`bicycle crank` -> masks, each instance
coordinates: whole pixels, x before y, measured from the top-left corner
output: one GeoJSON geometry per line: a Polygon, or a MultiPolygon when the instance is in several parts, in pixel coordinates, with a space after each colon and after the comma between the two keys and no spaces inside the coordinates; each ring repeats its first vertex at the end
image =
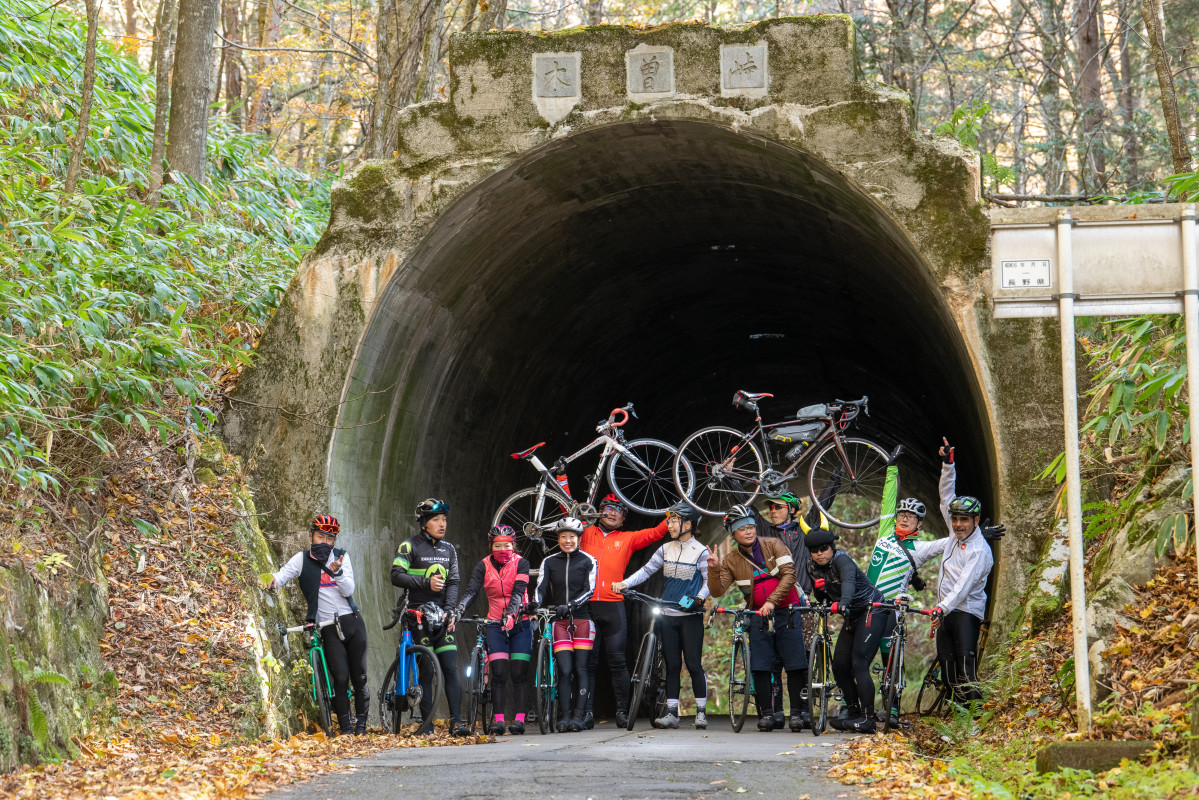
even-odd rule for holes
{"type": "Polygon", "coordinates": [[[763,493],[769,496],[776,496],[788,490],[788,482],[783,473],[776,470],[771,469],[763,472],[761,477],[760,484],[763,493]]]}

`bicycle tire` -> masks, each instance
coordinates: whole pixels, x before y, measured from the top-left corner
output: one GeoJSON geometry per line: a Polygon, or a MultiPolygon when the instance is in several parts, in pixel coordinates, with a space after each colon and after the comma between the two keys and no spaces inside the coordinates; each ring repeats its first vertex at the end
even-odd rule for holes
{"type": "Polygon", "coordinates": [[[752,688],[750,671],[748,641],[743,638],[735,638],[730,665],[729,696],[729,711],[732,728],[735,733],[741,732],[747,715],[752,688]]]}
{"type": "Polygon", "coordinates": [[[385,733],[390,734],[395,733],[394,722],[394,705],[396,701],[394,694],[394,680],[399,661],[398,656],[392,663],[386,673],[382,683],[382,687],[377,694],[382,727],[385,733]]]}
{"type": "Polygon", "coordinates": [[[810,651],[809,663],[808,703],[812,734],[817,737],[826,729],[828,720],[827,714],[829,687],[831,681],[830,666],[827,656],[827,646],[823,635],[817,634],[813,639],[810,651]]]}
{"type": "Polygon", "coordinates": [[[863,529],[877,524],[879,520],[889,454],[878,444],[867,439],[855,437],[845,437],[841,439],[848,463],[853,470],[855,478],[850,482],[842,481],[836,495],[827,508],[818,501],[825,487],[839,470],[843,472],[844,466],[836,448],[836,441],[830,438],[813,457],[808,474],[808,492],[812,501],[824,514],[832,524],[849,529],[863,529]]]}
{"type": "Polygon", "coordinates": [[[712,426],[697,431],[688,436],[679,447],[674,461],[673,476],[676,489],[687,502],[701,512],[710,516],[722,515],[731,505],[750,502],[759,494],[761,476],[766,463],[760,450],[753,442],[745,440],[745,434],[730,427],[712,426]],[[694,487],[691,493],[684,492],[689,468],[694,474],[694,487]]]}
{"type": "Polygon", "coordinates": [[[486,695],[487,689],[485,672],[486,668],[485,651],[481,646],[476,646],[472,651],[469,667],[470,684],[469,688],[470,698],[468,725],[471,734],[475,733],[478,725],[485,734],[488,728],[488,723],[486,717],[486,695]]]}
{"type": "Polygon", "coordinates": [[[559,491],[546,487],[539,510],[538,505],[541,489],[535,486],[514,493],[503,501],[493,517],[492,525],[510,525],[515,532],[515,550],[534,567],[539,566],[544,557],[558,550],[556,537],[531,537],[525,527],[528,522],[538,526],[546,526],[566,516],[574,502],[559,491]]]}
{"type": "MultiPolygon", "coordinates": [[[[678,450],[664,441],[645,438],[624,443],[630,454],[642,463],[636,465],[626,453],[613,452],[607,462],[607,475],[609,486],[633,511],[653,515],[662,514],[679,499],[679,495],[673,479],[673,464],[678,450]]],[[[694,487],[694,472],[688,462],[683,463],[686,490],[682,496],[689,495],[694,487]]]]}
{"type": "Polygon", "coordinates": [[[626,730],[633,731],[638,714],[642,711],[642,703],[647,683],[650,679],[650,673],[653,667],[653,653],[656,648],[656,637],[651,631],[643,637],[634,666],[634,671],[630,677],[629,696],[630,700],[628,705],[626,730]]]}
{"type": "Polygon", "coordinates": [[[553,667],[552,645],[548,638],[543,637],[538,648],[538,659],[534,679],[535,697],[539,730],[542,735],[546,735],[555,730],[557,718],[557,689],[553,667]]]}
{"type": "Polygon", "coordinates": [[[332,735],[332,723],[330,695],[330,688],[327,684],[327,667],[319,650],[313,650],[310,654],[309,659],[313,677],[314,699],[318,715],[317,721],[326,735],[332,735]]]}
{"type": "Polygon", "coordinates": [[[666,667],[660,636],[658,640],[650,673],[650,680],[647,684],[646,705],[650,707],[646,710],[653,727],[658,728],[656,720],[664,716],[667,710],[666,683],[666,667]]]}
{"type": "Polygon", "coordinates": [[[893,639],[887,665],[883,678],[880,711],[884,715],[884,730],[888,732],[895,730],[897,726],[892,725],[892,708],[896,706],[900,683],[902,679],[903,659],[903,640],[899,636],[893,639]]]}
{"type": "Polygon", "coordinates": [[[916,705],[917,713],[921,716],[932,716],[940,713],[949,689],[944,680],[940,663],[935,660],[924,676],[917,697],[916,705]]]}
{"type": "Polygon", "coordinates": [[[432,648],[428,648],[422,644],[413,644],[407,651],[413,668],[409,670],[408,687],[403,706],[399,706],[396,723],[396,733],[403,733],[405,728],[415,723],[416,729],[412,733],[423,736],[432,731],[436,708],[445,680],[441,673],[441,664],[432,648]],[[422,707],[426,690],[430,698],[428,714],[424,714],[422,707]],[[427,690],[422,684],[421,675],[429,675],[429,684],[427,690]]]}

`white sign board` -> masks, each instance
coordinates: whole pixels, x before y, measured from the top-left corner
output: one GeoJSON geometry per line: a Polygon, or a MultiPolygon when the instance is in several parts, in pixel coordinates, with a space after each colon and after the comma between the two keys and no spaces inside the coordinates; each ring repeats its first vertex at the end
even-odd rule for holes
{"type": "Polygon", "coordinates": [[[1182,313],[1183,275],[1182,226],[1188,205],[1178,204],[1162,205],[1069,207],[1069,219],[1058,219],[1063,209],[1053,208],[1002,209],[991,212],[994,317],[999,318],[1058,316],[1057,288],[1059,237],[1069,236],[1075,316],[1125,315],[1152,313],[1182,313]]]}

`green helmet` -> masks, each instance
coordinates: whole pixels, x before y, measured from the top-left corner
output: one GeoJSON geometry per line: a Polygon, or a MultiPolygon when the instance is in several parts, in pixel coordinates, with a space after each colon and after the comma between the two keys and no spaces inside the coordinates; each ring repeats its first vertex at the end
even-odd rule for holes
{"type": "Polygon", "coordinates": [[[976,498],[972,496],[957,496],[949,505],[949,511],[950,515],[958,515],[976,517],[981,515],[981,502],[976,498]]]}
{"type": "Polygon", "coordinates": [[[786,504],[793,514],[800,509],[801,503],[799,499],[792,493],[788,492],[784,492],[776,495],[771,495],[766,498],[767,504],[786,504]]]}

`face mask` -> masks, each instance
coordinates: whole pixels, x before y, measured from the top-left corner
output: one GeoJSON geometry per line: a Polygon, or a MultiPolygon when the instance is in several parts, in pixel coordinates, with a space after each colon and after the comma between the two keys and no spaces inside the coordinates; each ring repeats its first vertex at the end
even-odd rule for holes
{"type": "Polygon", "coordinates": [[[499,550],[492,552],[492,556],[498,564],[507,564],[512,558],[515,552],[511,550],[499,550]]]}
{"type": "Polygon", "coordinates": [[[325,543],[319,544],[312,544],[310,548],[310,552],[313,558],[322,564],[326,563],[332,553],[333,545],[325,543]]]}

